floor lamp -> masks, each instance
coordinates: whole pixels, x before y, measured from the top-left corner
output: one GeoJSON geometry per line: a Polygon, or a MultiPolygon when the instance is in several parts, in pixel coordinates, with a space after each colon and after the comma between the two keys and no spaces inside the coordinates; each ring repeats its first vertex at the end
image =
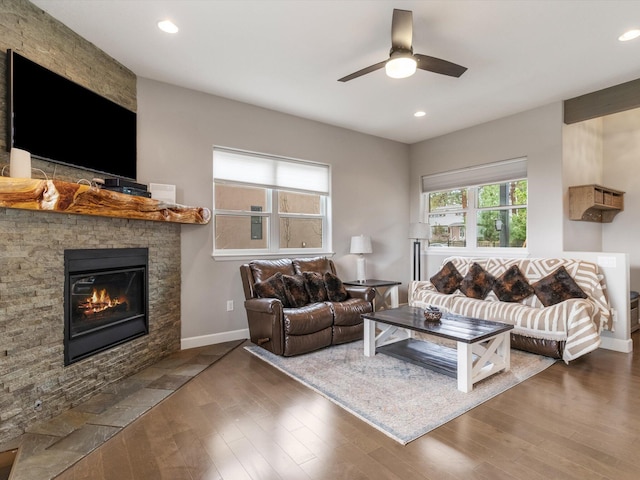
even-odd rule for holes
{"type": "Polygon", "coordinates": [[[413,247],[413,280],[421,280],[421,239],[430,239],[430,225],[425,223],[411,223],[409,230],[409,238],[414,240],[413,247]]]}

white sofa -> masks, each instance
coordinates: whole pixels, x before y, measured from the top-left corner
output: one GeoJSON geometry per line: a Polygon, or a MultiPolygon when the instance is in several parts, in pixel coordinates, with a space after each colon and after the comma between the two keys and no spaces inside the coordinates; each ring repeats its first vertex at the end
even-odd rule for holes
{"type": "Polygon", "coordinates": [[[585,261],[561,258],[527,258],[523,259],[448,257],[442,262],[443,266],[449,262],[453,264],[462,277],[467,275],[472,265],[476,263],[497,279],[515,263],[531,286],[563,267],[588,298],[571,298],[550,306],[544,306],[535,293],[518,302],[500,301],[492,290],[484,299],[468,298],[458,289],[450,294],[440,293],[430,281],[412,281],[409,286],[409,304],[416,307],[437,306],[449,312],[469,317],[509,323],[515,325],[512,334],[512,347],[562,359],[567,363],[598,348],[600,344],[600,331],[605,330],[614,330],[611,309],[606,293],[605,281],[596,264],[585,261]]]}

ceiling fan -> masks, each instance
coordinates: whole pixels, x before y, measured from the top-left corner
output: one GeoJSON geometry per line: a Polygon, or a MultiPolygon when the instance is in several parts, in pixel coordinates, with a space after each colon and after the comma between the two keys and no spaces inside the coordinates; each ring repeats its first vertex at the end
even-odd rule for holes
{"type": "Polygon", "coordinates": [[[375,64],[339,79],[340,82],[346,82],[384,67],[388,76],[395,78],[405,78],[414,74],[416,68],[459,78],[468,68],[441,59],[421,54],[414,54],[412,46],[413,20],[411,11],[406,10],[394,9],[393,13],[391,33],[392,44],[389,59],[375,64]]]}

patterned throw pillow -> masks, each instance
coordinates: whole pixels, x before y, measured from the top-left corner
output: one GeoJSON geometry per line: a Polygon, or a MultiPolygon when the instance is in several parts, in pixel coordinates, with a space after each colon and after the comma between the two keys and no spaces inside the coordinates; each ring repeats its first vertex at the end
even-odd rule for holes
{"type": "Polygon", "coordinates": [[[461,282],[459,288],[462,293],[468,297],[478,299],[484,299],[492,289],[495,281],[495,277],[489,273],[480,265],[474,262],[469,269],[468,273],[461,282]]]}
{"type": "Polygon", "coordinates": [[[534,294],[534,289],[528,282],[527,278],[521,271],[517,265],[512,265],[499,277],[495,281],[493,289],[494,292],[500,301],[507,302],[519,302],[534,294]]]}
{"type": "Polygon", "coordinates": [[[326,272],[323,278],[329,301],[334,302],[341,302],[347,300],[348,294],[341,280],[335,275],[329,272],[326,272]]]}
{"type": "Polygon", "coordinates": [[[309,302],[309,297],[305,285],[305,278],[301,275],[283,275],[282,278],[284,283],[287,302],[290,307],[296,308],[306,306],[309,302]]]}
{"type": "Polygon", "coordinates": [[[259,298],[275,298],[280,300],[284,306],[288,306],[285,290],[285,286],[283,280],[283,276],[281,272],[277,272],[265,280],[254,284],[254,288],[259,298]]]}
{"type": "Polygon", "coordinates": [[[566,270],[564,266],[560,266],[556,271],[536,282],[533,286],[536,295],[544,306],[551,306],[572,298],[587,298],[587,296],[581,288],[576,283],[566,270]]]}
{"type": "Polygon", "coordinates": [[[322,302],[327,301],[328,297],[324,282],[323,275],[319,273],[315,272],[303,272],[302,274],[305,280],[305,285],[309,298],[310,303],[322,302]]]}
{"type": "Polygon", "coordinates": [[[452,294],[458,289],[463,278],[462,276],[451,261],[448,261],[439,272],[429,279],[439,293],[452,294]]]}

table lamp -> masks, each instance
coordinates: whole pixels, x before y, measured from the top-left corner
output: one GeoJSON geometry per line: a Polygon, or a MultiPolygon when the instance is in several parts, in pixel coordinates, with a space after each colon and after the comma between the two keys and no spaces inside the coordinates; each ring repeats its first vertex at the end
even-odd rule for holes
{"type": "Polygon", "coordinates": [[[357,259],[357,281],[362,283],[366,281],[365,266],[365,261],[364,254],[368,254],[372,253],[371,238],[368,236],[360,235],[351,237],[351,244],[350,253],[359,255],[357,259]]]}

